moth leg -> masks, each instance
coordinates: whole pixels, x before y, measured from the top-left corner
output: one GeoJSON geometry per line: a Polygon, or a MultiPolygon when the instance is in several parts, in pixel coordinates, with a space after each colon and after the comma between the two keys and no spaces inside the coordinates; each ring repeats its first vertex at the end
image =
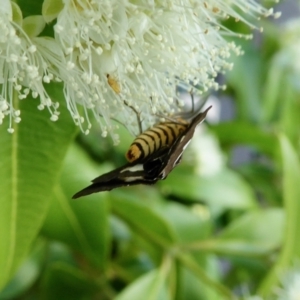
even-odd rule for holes
{"type": "MultiPolygon", "coordinates": [[[[109,85],[116,94],[120,96],[121,90],[120,84],[118,82],[114,77],[109,74],[107,74],[107,81],[109,85]]],[[[122,99],[124,104],[128,107],[132,109],[135,113],[136,114],[139,128],[139,134],[143,133],[142,132],[142,127],[140,118],[140,114],[133,106],[129,105],[129,104],[126,100],[122,99]]]]}
{"type": "Polygon", "coordinates": [[[207,101],[209,97],[209,95],[201,96],[200,99],[195,100],[193,88],[189,91],[189,92],[191,99],[191,110],[182,114],[182,118],[187,119],[185,120],[190,120],[192,119],[200,113],[207,101]]]}
{"type": "Polygon", "coordinates": [[[142,134],[143,130],[142,129],[142,125],[140,117],[140,114],[133,106],[129,105],[129,103],[125,100],[123,100],[125,105],[130,108],[135,112],[137,119],[139,130],[139,135],[142,134]]]}
{"type": "Polygon", "coordinates": [[[194,97],[193,89],[192,88],[189,92],[191,96],[192,104],[191,112],[189,113],[194,114],[195,110],[195,106],[194,97]]]}

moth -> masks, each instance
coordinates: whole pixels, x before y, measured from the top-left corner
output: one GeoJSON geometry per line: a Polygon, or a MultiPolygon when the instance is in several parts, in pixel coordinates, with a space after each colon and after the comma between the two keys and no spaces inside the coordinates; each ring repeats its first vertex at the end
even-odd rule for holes
{"type": "Polygon", "coordinates": [[[94,193],[104,191],[109,191],[115,188],[140,184],[150,185],[155,183],[159,180],[165,179],[169,174],[180,162],[184,151],[190,142],[194,134],[197,125],[204,121],[208,112],[212,106],[209,106],[204,112],[200,112],[189,122],[183,122],[182,124],[175,122],[168,122],[160,123],[139,135],[134,141],[127,152],[126,156],[129,161],[127,164],[100,176],[93,180],[91,185],[76,193],[72,198],[74,199],[94,193]]]}

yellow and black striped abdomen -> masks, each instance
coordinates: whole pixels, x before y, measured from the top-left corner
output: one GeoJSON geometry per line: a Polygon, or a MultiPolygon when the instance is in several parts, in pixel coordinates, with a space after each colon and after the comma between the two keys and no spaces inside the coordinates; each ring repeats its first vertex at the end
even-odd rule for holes
{"type": "Polygon", "coordinates": [[[126,157],[129,162],[133,162],[138,159],[142,159],[150,155],[163,147],[170,147],[174,142],[179,135],[186,130],[188,126],[187,122],[180,123],[170,122],[166,122],[162,123],[159,123],[153,127],[145,131],[141,134],[134,140],[126,154],[126,157]]]}

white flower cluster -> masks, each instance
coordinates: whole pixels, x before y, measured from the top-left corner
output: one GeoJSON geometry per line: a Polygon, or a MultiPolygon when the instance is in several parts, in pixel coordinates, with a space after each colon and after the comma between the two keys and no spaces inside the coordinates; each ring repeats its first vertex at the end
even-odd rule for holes
{"type": "MultiPolygon", "coordinates": [[[[33,97],[40,96],[39,108],[47,107],[50,111],[52,120],[57,120],[57,104],[52,103],[43,86],[45,82],[59,80],[64,83],[64,92],[68,107],[75,122],[82,128],[89,128],[88,112],[92,111],[94,116],[100,124],[104,136],[110,133],[116,141],[112,120],[116,120],[124,125],[133,133],[138,133],[137,120],[141,121],[144,127],[153,124],[158,116],[168,115],[179,109],[182,103],[177,93],[178,86],[187,90],[196,89],[200,93],[212,88],[217,89],[221,88],[215,80],[217,74],[233,67],[227,61],[232,51],[240,55],[241,50],[232,43],[228,43],[222,36],[234,34],[221,25],[221,21],[230,17],[244,22],[252,27],[252,17],[275,15],[272,10],[266,10],[253,0],[212,1],[194,0],[141,0],[137,1],[123,0],[63,0],[63,7],[53,17],[53,7],[58,5],[56,0],[44,0],[43,16],[46,21],[52,20],[57,17],[55,26],[55,39],[30,37],[11,19],[11,15],[6,8],[0,13],[0,122],[6,114],[16,121],[20,121],[15,94],[20,99],[25,98],[30,92],[33,97]],[[243,11],[247,17],[242,17],[238,11],[243,11]],[[80,112],[79,106],[83,106],[84,116],[80,112]]],[[[13,131],[11,123],[9,131],[13,131]]]]}
{"type": "MultiPolygon", "coordinates": [[[[11,134],[14,130],[12,126],[12,119],[17,123],[21,122],[20,113],[18,109],[18,101],[25,99],[30,93],[33,99],[39,97],[38,107],[40,110],[47,107],[51,114],[51,120],[56,121],[58,117],[58,103],[53,103],[45,89],[43,83],[48,82],[54,78],[54,75],[48,67],[41,53],[37,51],[37,47],[33,44],[23,30],[17,24],[10,21],[9,14],[0,10],[0,85],[1,89],[0,98],[0,124],[2,124],[4,118],[7,114],[10,119],[8,130],[11,134]]],[[[5,8],[9,7],[4,5],[5,8]]]]}

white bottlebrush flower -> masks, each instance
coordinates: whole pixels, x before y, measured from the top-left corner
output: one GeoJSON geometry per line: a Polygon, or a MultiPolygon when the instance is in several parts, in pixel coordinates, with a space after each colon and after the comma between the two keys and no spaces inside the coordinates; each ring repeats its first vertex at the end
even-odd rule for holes
{"type": "MultiPolygon", "coordinates": [[[[98,105],[93,104],[93,97],[98,100],[97,85],[99,85],[99,79],[94,76],[87,85],[86,82],[86,74],[74,64],[73,64],[66,60],[62,49],[54,39],[45,37],[38,37],[32,39],[38,50],[42,55],[44,60],[49,67],[50,72],[54,75],[57,81],[63,81],[64,85],[64,95],[67,101],[67,106],[76,125],[78,125],[84,133],[88,135],[91,124],[88,117],[87,110],[88,109],[92,110],[96,118],[101,125],[101,120],[99,116],[102,113],[98,109],[101,103],[97,103],[98,105]],[[81,116],[77,108],[75,100],[83,105],[85,113],[85,118],[81,116]],[[83,124],[85,119],[86,119],[87,126],[83,126],[83,124]]],[[[104,120],[108,123],[112,121],[109,120],[104,120]]]]}
{"type": "Polygon", "coordinates": [[[14,120],[17,124],[21,119],[20,115],[21,113],[18,107],[18,101],[26,99],[29,94],[34,98],[40,97],[37,105],[39,109],[47,108],[50,112],[51,116],[51,120],[56,121],[58,117],[58,111],[57,113],[58,104],[52,102],[44,87],[44,82],[50,82],[54,77],[49,70],[47,64],[43,58],[42,54],[37,49],[20,25],[12,21],[13,9],[15,13],[20,15],[20,11],[17,5],[6,0],[0,5],[0,123],[1,125],[5,116],[9,116],[9,126],[8,130],[11,134],[14,131],[12,123],[14,120]]]}
{"type": "MultiPolygon", "coordinates": [[[[126,126],[132,133],[137,134],[137,119],[141,120],[144,128],[155,122],[158,116],[170,114],[179,109],[182,103],[175,91],[178,86],[188,90],[197,85],[199,93],[211,88],[220,88],[215,79],[218,73],[233,67],[226,61],[232,52],[240,54],[240,49],[233,43],[228,43],[221,35],[235,35],[219,23],[229,17],[242,21],[253,27],[251,18],[274,14],[271,10],[266,10],[253,0],[225,1],[221,0],[207,1],[184,0],[160,1],[142,0],[138,1],[120,0],[63,0],[64,6],[58,15],[55,27],[55,37],[64,51],[70,69],[76,67],[81,73],[80,82],[71,82],[66,96],[69,106],[76,111],[76,105],[81,104],[87,109],[92,108],[96,117],[102,115],[103,119],[102,129],[105,134],[113,129],[110,120],[115,119],[126,126]],[[87,87],[88,93],[73,92],[71,86],[78,87],[83,82],[87,87]],[[238,11],[243,11],[246,16],[242,17],[238,11]]],[[[47,14],[55,0],[46,0],[44,17],[53,20],[47,14]]]]}
{"type": "Polygon", "coordinates": [[[39,98],[39,109],[47,108],[50,112],[52,120],[57,120],[59,114],[57,110],[58,104],[52,102],[43,85],[52,81],[64,81],[64,92],[68,107],[75,122],[84,130],[89,128],[88,112],[91,111],[101,126],[103,135],[112,134],[115,141],[113,120],[123,123],[133,134],[139,133],[137,123],[141,121],[144,129],[155,122],[158,117],[172,114],[180,109],[183,104],[176,91],[178,87],[188,90],[196,86],[199,94],[211,88],[220,88],[215,79],[218,73],[231,68],[227,60],[232,51],[239,54],[241,50],[232,43],[226,42],[222,35],[234,35],[220,24],[221,20],[231,17],[251,25],[251,20],[242,17],[237,11],[244,11],[250,18],[273,14],[253,1],[240,0],[225,2],[220,0],[208,1],[183,0],[167,1],[91,0],[63,0],[63,7],[58,0],[44,0],[43,15],[48,22],[57,16],[55,27],[55,41],[49,37],[37,37],[43,29],[38,16],[35,28],[32,16],[22,20],[22,14],[16,3],[8,0],[3,0],[0,9],[0,123],[6,115],[10,118],[9,132],[13,132],[12,121],[20,122],[20,114],[17,103],[29,95],[39,98]],[[31,25],[27,27],[36,29],[31,35],[24,28],[24,23],[30,18],[31,25]]]}

